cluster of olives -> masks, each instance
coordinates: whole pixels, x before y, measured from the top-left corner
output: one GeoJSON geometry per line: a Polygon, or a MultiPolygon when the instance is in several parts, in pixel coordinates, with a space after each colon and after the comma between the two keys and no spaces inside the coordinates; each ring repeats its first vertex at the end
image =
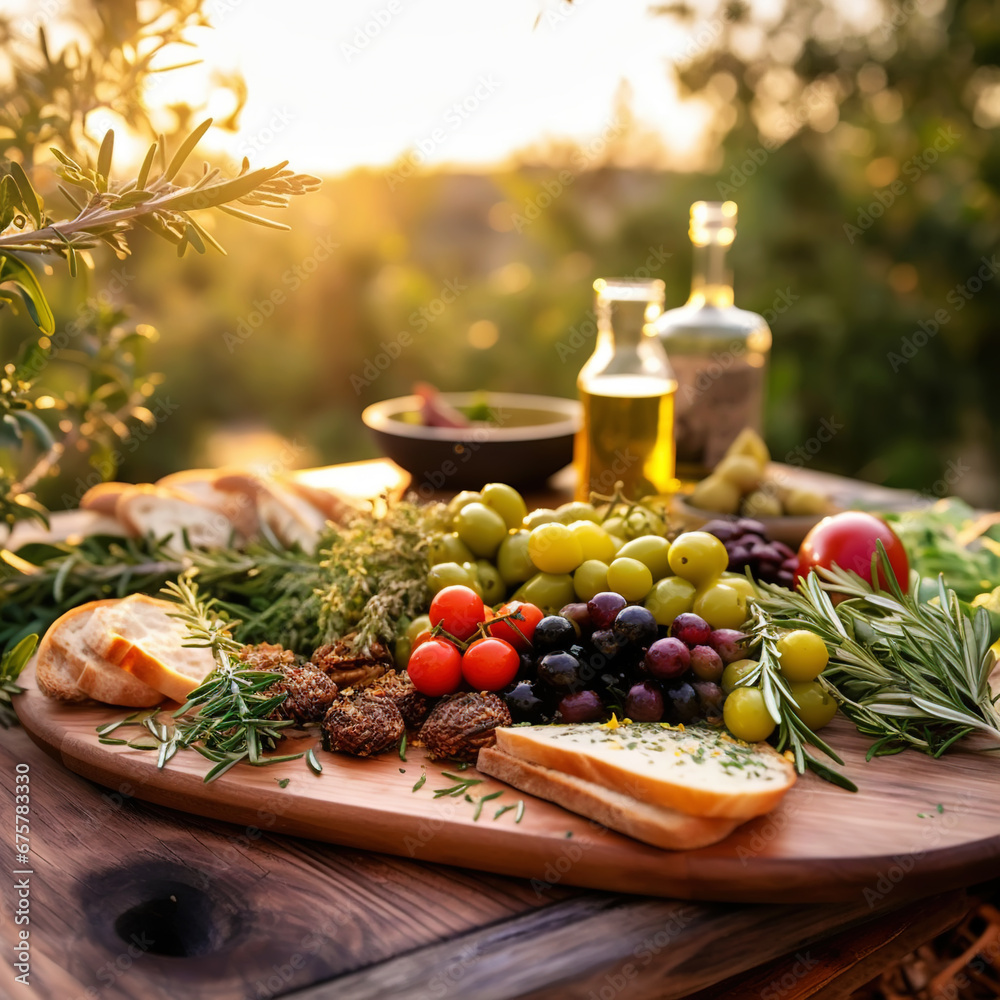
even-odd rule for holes
{"type": "Polygon", "coordinates": [[[579,501],[528,513],[518,492],[504,484],[489,484],[478,492],[461,492],[449,505],[450,530],[430,540],[428,582],[432,595],[454,585],[472,588],[490,606],[510,598],[552,611],[574,602],[585,602],[602,592],[617,592],[630,603],[644,602],[659,625],[668,626],[678,614],[694,611],[716,628],[735,628],[746,619],[746,599],[754,594],[752,585],[741,574],[727,572],[729,557],[723,542],[706,532],[686,532],[671,543],[664,536],[665,526],[656,510],[640,506],[627,507],[623,515],[579,501]]]}
{"type": "Polygon", "coordinates": [[[613,711],[634,721],[686,723],[698,718],[722,718],[724,697],[721,682],[726,664],[741,660],[746,636],[734,629],[715,629],[694,613],[681,613],[669,627],[659,624],[649,608],[630,603],[620,594],[606,590],[595,595],[587,602],[575,602],[538,622],[532,638],[532,652],[522,657],[522,669],[517,680],[503,692],[514,721],[538,723],[597,721],[613,711]]]}
{"type": "Polygon", "coordinates": [[[747,518],[732,519],[714,519],[702,526],[702,530],[713,535],[722,542],[727,552],[730,570],[742,573],[749,567],[754,579],[790,588],[794,587],[798,566],[798,557],[795,551],[783,542],[769,540],[765,526],[761,522],[747,518]]]}

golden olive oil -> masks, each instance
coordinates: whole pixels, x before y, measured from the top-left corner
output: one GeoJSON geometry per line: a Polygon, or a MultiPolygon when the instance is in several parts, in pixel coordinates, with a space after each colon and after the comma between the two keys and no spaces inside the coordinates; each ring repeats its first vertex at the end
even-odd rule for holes
{"type": "Polygon", "coordinates": [[[587,500],[592,491],[605,496],[613,493],[616,482],[622,482],[625,495],[632,499],[672,492],[677,486],[674,474],[674,424],[676,381],[659,376],[638,374],[601,375],[586,382],[581,378],[579,393],[583,408],[583,422],[575,442],[574,462],[577,473],[577,498],[587,500]]]}

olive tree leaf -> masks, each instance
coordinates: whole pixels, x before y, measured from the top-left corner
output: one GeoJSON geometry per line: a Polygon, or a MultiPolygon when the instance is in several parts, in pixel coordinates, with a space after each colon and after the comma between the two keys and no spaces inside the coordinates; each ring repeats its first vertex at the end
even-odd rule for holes
{"type": "Polygon", "coordinates": [[[194,130],[184,141],[173,156],[162,177],[163,181],[171,181],[181,169],[184,163],[212,124],[213,119],[209,118],[197,126],[194,130]]]}
{"type": "Polygon", "coordinates": [[[31,429],[42,448],[46,451],[50,450],[54,445],[54,439],[48,427],[34,412],[27,410],[18,410],[14,415],[20,425],[31,429]]]}
{"type": "Polygon", "coordinates": [[[55,318],[43,291],[34,273],[28,265],[11,254],[5,257],[0,272],[0,284],[13,284],[21,294],[32,320],[43,333],[50,335],[55,334],[55,318]]]}
{"type": "Polygon", "coordinates": [[[112,161],[114,145],[114,129],[108,129],[103,139],[98,156],[97,167],[97,182],[101,191],[107,191],[112,161]]]}
{"type": "Polygon", "coordinates": [[[10,173],[20,195],[21,205],[26,214],[32,218],[38,228],[43,226],[43,215],[42,200],[33,187],[25,172],[19,163],[12,160],[9,165],[10,173]]]}

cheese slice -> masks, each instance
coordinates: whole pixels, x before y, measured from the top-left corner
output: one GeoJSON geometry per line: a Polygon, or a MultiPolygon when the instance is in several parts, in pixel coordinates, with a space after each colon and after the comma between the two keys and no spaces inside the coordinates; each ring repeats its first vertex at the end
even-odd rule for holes
{"type": "Polygon", "coordinates": [[[793,765],[765,743],[750,745],[734,739],[723,730],[705,725],[671,727],[660,723],[578,724],[497,728],[497,749],[521,760],[555,770],[630,796],[638,802],[673,809],[694,816],[745,820],[771,811],[797,779],[793,765]]]}

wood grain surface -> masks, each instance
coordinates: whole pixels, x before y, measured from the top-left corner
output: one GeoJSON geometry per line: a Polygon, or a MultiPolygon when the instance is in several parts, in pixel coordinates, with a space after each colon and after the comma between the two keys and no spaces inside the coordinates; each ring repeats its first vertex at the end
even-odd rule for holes
{"type": "MultiPolygon", "coordinates": [[[[15,985],[8,962],[0,979],[0,996],[38,1000],[261,1000],[280,995],[302,1000],[506,1000],[517,997],[545,1000],[663,1000],[680,997],[854,927],[864,941],[904,901],[888,896],[873,908],[862,900],[832,905],[768,906],[694,903],[552,887],[292,838],[197,817],[140,801],[127,780],[105,790],[74,774],[32,744],[24,730],[12,730],[0,739],[0,817],[12,824],[16,764],[30,767],[31,953],[30,988],[15,985]]],[[[13,955],[12,897],[4,889],[0,947],[13,955]]],[[[953,897],[936,897],[922,905],[931,910],[953,906],[953,897]]]]}
{"type": "MultiPolygon", "coordinates": [[[[922,896],[1000,875],[1000,801],[995,794],[998,762],[994,756],[963,750],[936,761],[910,753],[864,763],[865,742],[844,719],[826,731],[861,791],[851,795],[807,773],[773,813],[744,825],[722,843],[686,853],[648,847],[487,777],[472,790],[475,796],[501,791],[474,821],[474,805],[463,798],[435,798],[433,792],[455,783],[442,775],[450,765],[425,760],[422,750],[411,748],[404,764],[394,752],[365,760],[317,751],[325,770],[315,776],[301,760],[260,768],[240,765],[208,786],[202,780],[208,764],[198,754],[181,752],[161,772],[153,753],[99,744],[94,727],[122,717],[125,711],[105,706],[63,705],[39,694],[30,665],[21,680],[28,691],[18,699],[18,714],[31,737],[75,772],[112,788],[127,781],[134,797],[247,827],[529,879],[538,887],[569,885],[691,899],[766,902],[861,901],[875,909],[883,900],[922,896]],[[514,809],[494,820],[496,808],[525,800],[523,822],[516,823],[514,809]],[[426,773],[424,785],[414,793],[413,784],[426,773]]],[[[303,749],[316,743],[311,737],[290,742],[289,750],[303,749]]]]}

